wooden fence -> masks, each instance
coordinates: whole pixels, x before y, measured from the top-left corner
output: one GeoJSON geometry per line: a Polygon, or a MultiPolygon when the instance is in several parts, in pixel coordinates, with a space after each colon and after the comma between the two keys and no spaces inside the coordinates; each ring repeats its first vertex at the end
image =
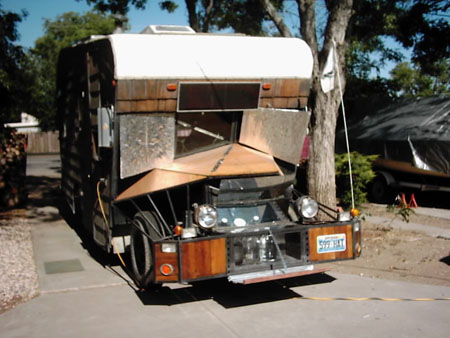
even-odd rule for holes
{"type": "Polygon", "coordinates": [[[27,153],[30,154],[53,153],[59,153],[60,149],[59,148],[59,134],[57,130],[52,132],[40,132],[26,133],[28,139],[27,144],[27,153]]]}

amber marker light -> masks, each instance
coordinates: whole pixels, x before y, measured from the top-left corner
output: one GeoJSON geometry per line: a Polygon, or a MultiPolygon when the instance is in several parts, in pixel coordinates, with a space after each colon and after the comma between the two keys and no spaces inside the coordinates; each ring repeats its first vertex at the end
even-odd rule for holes
{"type": "Polygon", "coordinates": [[[271,83],[265,83],[263,84],[262,85],[262,89],[265,90],[270,90],[272,85],[271,83]]]}
{"type": "Polygon", "coordinates": [[[354,208],[352,210],[351,208],[350,214],[354,217],[360,216],[359,215],[360,213],[358,209],[354,208]]]}
{"type": "Polygon", "coordinates": [[[174,231],[173,229],[175,235],[180,236],[182,232],[183,229],[182,226],[178,225],[174,227],[174,231]]]}
{"type": "Polygon", "coordinates": [[[167,87],[166,87],[168,91],[175,91],[177,88],[177,84],[175,83],[171,83],[167,84],[167,87]]]}
{"type": "Polygon", "coordinates": [[[173,274],[174,270],[173,266],[171,264],[165,263],[160,266],[160,271],[164,276],[168,276],[172,274],[173,274]]]}

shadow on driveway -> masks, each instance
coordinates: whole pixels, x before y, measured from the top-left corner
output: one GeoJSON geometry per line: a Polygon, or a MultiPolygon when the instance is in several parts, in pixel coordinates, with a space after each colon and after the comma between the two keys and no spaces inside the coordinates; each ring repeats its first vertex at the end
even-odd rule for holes
{"type": "Polygon", "coordinates": [[[285,280],[267,282],[249,285],[233,284],[224,279],[218,279],[192,283],[189,285],[178,288],[163,287],[157,290],[145,291],[137,291],[136,294],[144,305],[165,305],[169,306],[212,299],[225,308],[233,308],[297,298],[301,298],[301,295],[290,289],[290,288],[316,284],[331,283],[336,279],[328,274],[319,274],[293,278],[285,280]]]}

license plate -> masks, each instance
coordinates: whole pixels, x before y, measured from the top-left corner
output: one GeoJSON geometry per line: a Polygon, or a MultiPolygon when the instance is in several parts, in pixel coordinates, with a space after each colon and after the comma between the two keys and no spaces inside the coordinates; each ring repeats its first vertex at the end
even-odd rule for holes
{"type": "Polygon", "coordinates": [[[321,254],[322,253],[341,252],[346,250],[346,234],[331,234],[333,235],[328,235],[318,236],[317,239],[317,253],[321,254]]]}

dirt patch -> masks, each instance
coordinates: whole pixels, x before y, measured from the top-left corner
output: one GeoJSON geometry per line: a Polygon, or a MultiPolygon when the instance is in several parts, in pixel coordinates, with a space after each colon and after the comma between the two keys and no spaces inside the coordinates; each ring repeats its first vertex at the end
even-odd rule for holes
{"type": "MultiPolygon", "coordinates": [[[[355,274],[370,277],[386,279],[390,279],[445,286],[450,286],[450,239],[437,238],[418,232],[394,229],[390,225],[382,226],[363,220],[362,253],[361,257],[355,260],[335,263],[331,264],[333,271],[355,274]]],[[[437,227],[450,228],[450,220],[411,213],[410,222],[437,227]]],[[[395,217],[394,213],[387,211],[386,207],[378,205],[365,205],[362,209],[362,213],[393,219],[395,217]]],[[[396,215],[396,219],[402,218],[396,215]]]]}

